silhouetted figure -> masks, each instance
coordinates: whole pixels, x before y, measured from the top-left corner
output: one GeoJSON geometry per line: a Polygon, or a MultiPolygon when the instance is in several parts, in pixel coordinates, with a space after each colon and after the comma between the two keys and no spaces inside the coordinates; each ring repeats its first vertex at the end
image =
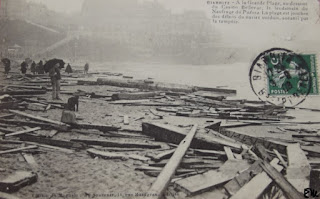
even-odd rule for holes
{"type": "Polygon", "coordinates": [[[38,74],[44,74],[45,73],[44,68],[43,61],[41,60],[38,64],[36,70],[38,74]]]}
{"type": "Polygon", "coordinates": [[[4,58],[1,60],[4,65],[5,73],[7,75],[8,75],[10,70],[11,70],[11,66],[10,68],[11,64],[11,62],[8,58],[4,58]]]}
{"type": "Polygon", "coordinates": [[[27,66],[28,66],[26,62],[27,61],[23,61],[20,66],[21,66],[21,69],[20,70],[23,75],[25,75],[27,71],[27,66]]]}
{"type": "Polygon", "coordinates": [[[88,74],[89,66],[89,64],[87,62],[84,67],[84,74],[88,74]]]}
{"type": "Polygon", "coordinates": [[[69,63],[68,64],[66,67],[65,73],[66,71],[69,75],[69,73],[73,73],[73,71],[69,63]]]}
{"type": "Polygon", "coordinates": [[[30,69],[33,74],[37,73],[36,72],[36,63],[33,61],[31,65],[31,68],[30,69]]]}

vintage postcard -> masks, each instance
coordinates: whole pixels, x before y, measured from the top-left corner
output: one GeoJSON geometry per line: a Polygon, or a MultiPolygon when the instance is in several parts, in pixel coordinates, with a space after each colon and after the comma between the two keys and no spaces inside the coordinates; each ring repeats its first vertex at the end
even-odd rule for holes
{"type": "Polygon", "coordinates": [[[284,199],[317,198],[320,194],[320,0],[0,0],[0,199],[113,199],[130,198],[203,199],[284,199]]]}

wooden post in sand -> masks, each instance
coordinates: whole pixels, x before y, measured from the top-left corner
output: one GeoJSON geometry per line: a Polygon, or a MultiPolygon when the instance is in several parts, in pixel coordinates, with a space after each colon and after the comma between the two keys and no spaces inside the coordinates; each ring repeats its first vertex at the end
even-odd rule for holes
{"type": "Polygon", "coordinates": [[[152,197],[150,198],[161,198],[162,196],[169,184],[171,179],[175,173],[179,165],[183,158],[191,143],[191,142],[195,135],[198,126],[194,125],[190,131],[183,140],[182,140],[174,153],[159,175],[157,179],[149,190],[147,195],[152,197]]]}

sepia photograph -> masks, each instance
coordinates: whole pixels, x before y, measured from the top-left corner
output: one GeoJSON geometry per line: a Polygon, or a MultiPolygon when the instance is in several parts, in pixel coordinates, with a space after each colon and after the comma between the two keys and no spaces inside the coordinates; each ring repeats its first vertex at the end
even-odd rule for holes
{"type": "Polygon", "coordinates": [[[0,0],[0,199],[199,199],[299,199],[320,197],[320,0],[0,0]]]}

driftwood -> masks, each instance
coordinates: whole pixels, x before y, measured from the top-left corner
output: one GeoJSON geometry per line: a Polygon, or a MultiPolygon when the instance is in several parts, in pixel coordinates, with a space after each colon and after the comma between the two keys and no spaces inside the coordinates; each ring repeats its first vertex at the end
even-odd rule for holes
{"type": "MultiPolygon", "coordinates": [[[[263,173],[260,173],[254,177],[247,183],[236,193],[229,199],[241,199],[248,198],[248,193],[250,193],[250,198],[258,198],[269,185],[272,181],[272,180],[268,175],[266,172],[261,172],[263,173]]],[[[271,165],[277,169],[279,171],[280,171],[284,168],[282,166],[278,165],[279,160],[278,159],[274,159],[271,163],[271,165]]]]}
{"type": "Polygon", "coordinates": [[[13,110],[8,110],[12,113],[22,116],[30,118],[36,120],[49,123],[56,125],[63,126],[70,126],[64,123],[60,122],[45,118],[38,116],[36,116],[29,114],[19,111],[13,110]]]}
{"type": "MultiPolygon", "coordinates": [[[[282,174],[269,163],[265,161],[261,164],[261,165],[263,169],[276,183],[282,190],[286,196],[290,199],[294,199],[303,198],[302,194],[298,192],[296,188],[285,179],[282,174]]],[[[300,190],[304,190],[304,188],[300,190]]]]}
{"type": "Polygon", "coordinates": [[[108,147],[119,147],[136,148],[145,148],[152,149],[161,148],[161,146],[156,144],[138,143],[128,142],[112,141],[108,140],[104,140],[98,139],[100,140],[88,139],[71,139],[72,142],[79,142],[84,143],[90,145],[96,145],[108,147]]]}
{"type": "MultiPolygon", "coordinates": [[[[36,127],[40,126],[43,129],[49,130],[53,129],[62,130],[67,130],[65,129],[67,128],[56,125],[48,123],[37,122],[33,121],[29,121],[15,120],[17,119],[10,120],[0,119],[0,122],[5,124],[9,124],[23,126],[27,126],[36,127]]],[[[13,130],[8,133],[12,133],[16,131],[13,130]]]]}
{"type": "Polygon", "coordinates": [[[142,80],[132,80],[118,79],[98,78],[97,81],[98,84],[103,85],[115,86],[119,87],[136,88],[149,90],[168,91],[172,91],[177,92],[175,91],[182,92],[192,92],[194,91],[194,87],[187,86],[185,85],[175,84],[156,82],[150,83],[146,83],[142,80]]]}
{"type": "Polygon", "coordinates": [[[46,94],[46,90],[18,90],[14,91],[0,91],[0,95],[2,95],[6,94],[14,96],[15,95],[35,95],[46,94]]]}
{"type": "Polygon", "coordinates": [[[12,133],[6,134],[5,137],[13,136],[18,135],[19,135],[35,131],[42,129],[40,127],[36,127],[34,128],[33,128],[25,130],[19,131],[12,133]]]}
{"type": "Polygon", "coordinates": [[[216,186],[228,181],[229,180],[233,179],[237,174],[237,172],[244,170],[249,168],[250,166],[246,161],[242,160],[229,160],[217,170],[211,170],[202,174],[197,175],[176,181],[174,185],[177,188],[185,192],[189,195],[195,195],[204,192],[213,188],[216,186]]]}
{"type": "Polygon", "coordinates": [[[35,136],[29,135],[23,134],[25,135],[20,135],[20,140],[25,141],[35,142],[38,143],[43,144],[60,147],[67,148],[79,149],[79,150],[87,148],[85,144],[71,141],[59,140],[48,138],[47,138],[43,136],[35,136]]]}
{"type": "Polygon", "coordinates": [[[149,190],[148,192],[152,194],[156,194],[154,198],[161,198],[169,185],[170,181],[174,175],[178,167],[190,145],[192,140],[194,137],[196,133],[198,125],[194,125],[190,131],[187,135],[181,142],[174,153],[169,161],[163,169],[157,179],[153,184],[149,190]]]}
{"type": "Polygon", "coordinates": [[[110,125],[96,124],[81,123],[77,123],[75,124],[71,124],[72,128],[81,129],[97,129],[103,131],[115,131],[121,128],[119,127],[118,127],[110,125]]]}
{"type": "Polygon", "coordinates": [[[37,181],[37,174],[36,174],[32,172],[20,171],[18,171],[13,174],[0,181],[0,191],[6,192],[10,192],[9,193],[18,191],[19,189],[27,185],[29,185],[37,181]]]}
{"type": "MultiPolygon", "coordinates": [[[[157,140],[175,144],[179,144],[184,138],[187,133],[188,132],[184,129],[173,126],[156,123],[143,123],[142,126],[143,130],[142,133],[153,137],[157,140]]],[[[237,144],[238,143],[233,143],[220,138],[216,138],[212,136],[204,134],[197,134],[193,140],[190,147],[195,148],[204,149],[223,150],[223,146],[228,146],[236,150],[236,151],[241,149],[241,145],[237,144]]]]}
{"type": "Polygon", "coordinates": [[[242,186],[243,186],[253,178],[257,174],[262,172],[262,169],[260,165],[261,161],[255,161],[248,169],[242,172],[241,173],[226,184],[225,183],[224,187],[230,196],[234,195],[236,192],[240,190],[242,186]]]}
{"type": "Polygon", "coordinates": [[[39,147],[33,145],[31,146],[24,147],[13,149],[2,151],[0,151],[0,155],[3,154],[11,153],[18,152],[25,150],[34,149],[38,148],[39,147]]]}
{"type": "Polygon", "coordinates": [[[112,100],[130,100],[147,99],[153,97],[159,94],[155,92],[141,92],[139,93],[120,93],[114,94],[111,96],[112,100]]]}

